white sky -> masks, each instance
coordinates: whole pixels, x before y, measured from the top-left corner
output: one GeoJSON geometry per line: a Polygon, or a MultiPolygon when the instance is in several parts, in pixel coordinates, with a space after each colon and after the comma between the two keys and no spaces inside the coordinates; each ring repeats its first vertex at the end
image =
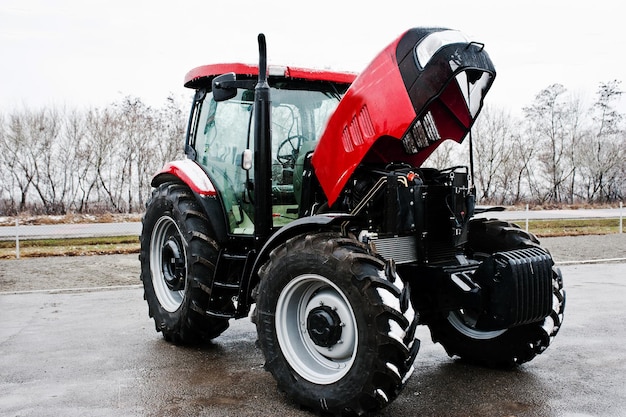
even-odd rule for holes
{"type": "Polygon", "coordinates": [[[0,114],[15,107],[66,104],[70,106],[107,105],[128,95],[140,97],[147,104],[160,106],[168,95],[190,96],[191,92],[181,85],[187,70],[202,64],[233,61],[257,63],[257,34],[262,31],[267,36],[269,63],[361,71],[379,51],[407,29],[418,26],[442,26],[461,30],[484,44],[496,67],[497,77],[486,101],[516,111],[531,103],[538,92],[554,83],[561,83],[571,92],[592,102],[599,83],[615,79],[623,81],[622,89],[626,90],[626,30],[622,9],[616,1],[543,0],[539,1],[457,0],[388,0],[373,2],[349,0],[309,0],[304,2],[265,0],[216,1],[56,0],[0,0],[0,114]]]}

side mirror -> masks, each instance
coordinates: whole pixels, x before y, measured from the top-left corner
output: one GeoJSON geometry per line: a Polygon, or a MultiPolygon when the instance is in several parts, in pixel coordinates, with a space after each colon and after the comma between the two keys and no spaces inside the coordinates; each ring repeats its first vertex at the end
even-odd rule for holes
{"type": "Polygon", "coordinates": [[[232,98],[237,95],[237,88],[235,85],[236,81],[236,77],[235,73],[231,72],[232,73],[226,73],[218,76],[213,79],[212,84],[213,99],[217,102],[224,101],[232,98]]]}
{"type": "Polygon", "coordinates": [[[246,148],[243,152],[242,157],[242,168],[247,171],[248,171],[252,168],[253,158],[253,154],[251,150],[246,148]]]}

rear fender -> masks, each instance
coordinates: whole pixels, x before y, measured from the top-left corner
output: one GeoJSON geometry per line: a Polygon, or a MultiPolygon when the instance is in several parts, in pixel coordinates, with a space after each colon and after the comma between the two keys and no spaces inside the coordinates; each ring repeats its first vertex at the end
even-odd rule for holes
{"type": "Polygon", "coordinates": [[[224,213],[223,205],[214,185],[201,167],[197,163],[190,159],[171,161],[165,165],[152,179],[151,183],[152,187],[157,187],[162,184],[168,182],[174,182],[183,183],[187,185],[203,208],[205,214],[215,234],[214,238],[219,242],[225,242],[228,236],[226,215],[224,213]]]}
{"type": "Polygon", "coordinates": [[[202,168],[196,163],[190,159],[178,160],[167,163],[152,179],[151,184],[154,188],[165,182],[172,181],[179,181],[185,183],[195,193],[200,195],[213,197],[217,195],[216,189],[202,168]]]}

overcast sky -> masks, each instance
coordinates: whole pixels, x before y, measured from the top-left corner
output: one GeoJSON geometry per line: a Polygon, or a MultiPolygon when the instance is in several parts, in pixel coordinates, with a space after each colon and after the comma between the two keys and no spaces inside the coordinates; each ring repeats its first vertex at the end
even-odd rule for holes
{"type": "Polygon", "coordinates": [[[378,2],[330,0],[287,1],[263,0],[216,1],[54,0],[0,0],[0,114],[15,107],[65,104],[71,106],[105,106],[128,95],[139,97],[150,105],[161,106],[170,93],[183,97],[192,94],[181,85],[187,70],[202,64],[233,61],[256,63],[258,49],[255,37],[262,31],[267,37],[269,63],[355,71],[361,71],[378,52],[408,28],[419,26],[442,26],[460,30],[484,45],[496,66],[497,76],[487,101],[516,111],[531,103],[538,92],[554,83],[561,83],[571,92],[591,102],[600,83],[616,79],[626,83],[626,26],[619,2],[606,0],[582,1],[573,0],[513,1],[481,0],[468,1],[386,0],[378,2]]]}

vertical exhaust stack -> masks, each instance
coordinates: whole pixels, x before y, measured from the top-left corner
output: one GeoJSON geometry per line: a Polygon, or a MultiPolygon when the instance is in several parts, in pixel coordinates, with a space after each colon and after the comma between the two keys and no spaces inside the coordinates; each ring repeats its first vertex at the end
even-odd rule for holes
{"type": "Polygon", "coordinates": [[[272,222],[271,189],[271,104],[270,89],[267,79],[267,57],[265,36],[261,32],[258,36],[259,52],[259,64],[258,81],[255,88],[254,113],[254,147],[255,151],[254,158],[254,174],[256,187],[254,191],[255,225],[255,242],[258,250],[271,234],[272,222]]]}

